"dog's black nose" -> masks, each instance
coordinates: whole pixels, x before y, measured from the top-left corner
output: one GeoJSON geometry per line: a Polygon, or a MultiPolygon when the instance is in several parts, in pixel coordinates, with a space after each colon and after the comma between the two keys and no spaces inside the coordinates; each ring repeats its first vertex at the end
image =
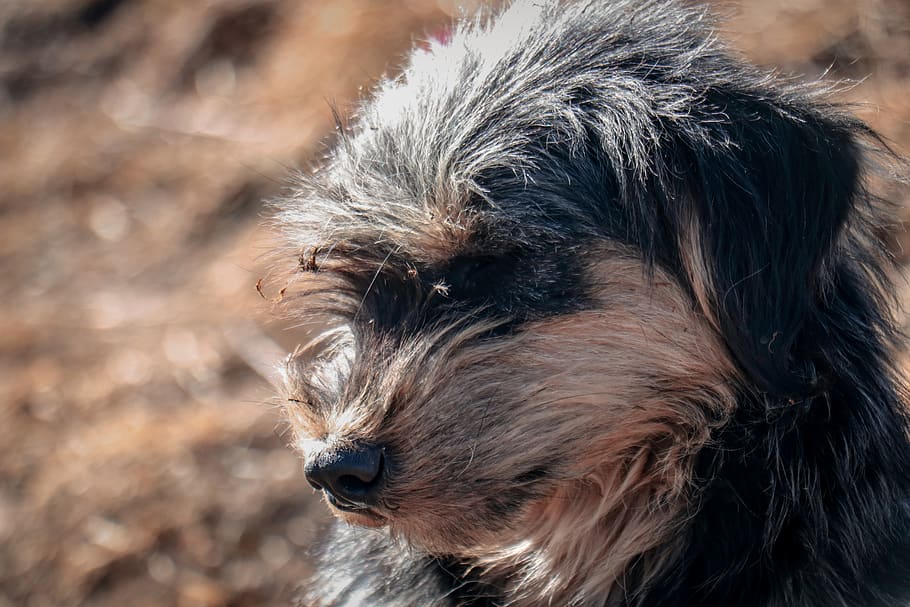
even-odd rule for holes
{"type": "Polygon", "coordinates": [[[350,447],[345,449],[326,452],[308,461],[304,468],[305,476],[312,486],[318,490],[325,490],[335,505],[343,509],[347,506],[372,505],[376,503],[382,483],[385,464],[381,447],[359,444],[350,447]]]}

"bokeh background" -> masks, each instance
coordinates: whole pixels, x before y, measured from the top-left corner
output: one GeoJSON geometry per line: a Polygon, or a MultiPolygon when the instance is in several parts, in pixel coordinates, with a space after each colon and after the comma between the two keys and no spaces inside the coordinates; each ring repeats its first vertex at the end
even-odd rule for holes
{"type": "MultiPolygon", "coordinates": [[[[307,554],[326,517],[290,451],[267,375],[280,349],[294,347],[295,333],[276,319],[254,285],[267,271],[261,258],[270,247],[263,201],[287,188],[289,170],[318,164],[332,127],[332,104],[344,113],[384,72],[393,74],[410,44],[442,30],[466,3],[444,0],[0,0],[0,607],[161,605],[194,606],[287,605],[311,566],[307,554]]],[[[906,155],[910,149],[910,0],[745,0],[718,6],[726,16],[723,36],[753,61],[790,73],[852,81],[838,95],[906,155]]],[[[907,260],[910,240],[899,227],[891,238],[898,259],[907,260]]],[[[888,193],[908,215],[907,189],[890,184],[888,193]]]]}

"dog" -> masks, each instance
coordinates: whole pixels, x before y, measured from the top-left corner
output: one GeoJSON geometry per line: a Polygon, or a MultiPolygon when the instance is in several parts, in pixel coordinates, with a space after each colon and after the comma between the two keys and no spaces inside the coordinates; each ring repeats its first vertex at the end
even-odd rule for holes
{"type": "Polygon", "coordinates": [[[888,208],[867,190],[868,175],[890,154],[870,129],[828,101],[819,86],[783,81],[742,63],[719,43],[706,11],[670,0],[519,1],[462,21],[448,34],[415,51],[400,76],[384,80],[350,125],[339,123],[337,145],[321,170],[300,180],[274,216],[285,240],[278,253],[290,274],[283,301],[304,326],[324,328],[285,361],[286,413],[309,480],[337,517],[301,604],[323,606],[891,607],[910,604],[910,443],[906,391],[894,362],[902,346],[892,309],[889,259],[879,240],[888,208]]]}

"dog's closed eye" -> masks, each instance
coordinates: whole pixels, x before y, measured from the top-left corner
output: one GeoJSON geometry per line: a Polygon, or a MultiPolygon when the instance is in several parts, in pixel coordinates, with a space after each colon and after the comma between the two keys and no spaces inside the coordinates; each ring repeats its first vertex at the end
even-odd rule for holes
{"type": "Polygon", "coordinates": [[[519,263],[517,255],[509,254],[500,256],[484,255],[455,257],[442,272],[443,279],[448,286],[453,297],[479,303],[502,297],[510,291],[519,263]]]}

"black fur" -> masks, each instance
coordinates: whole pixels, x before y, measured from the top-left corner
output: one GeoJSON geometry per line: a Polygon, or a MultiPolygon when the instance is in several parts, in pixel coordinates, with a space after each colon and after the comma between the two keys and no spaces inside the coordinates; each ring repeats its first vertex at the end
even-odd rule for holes
{"type": "MultiPolygon", "coordinates": [[[[751,607],[816,606],[890,607],[910,604],[910,448],[906,396],[893,359],[901,346],[890,307],[887,257],[875,242],[883,213],[864,187],[871,156],[882,154],[871,131],[823,100],[815,88],[778,81],[742,64],[715,41],[704,12],[671,2],[544,2],[543,12],[509,43],[467,46],[457,60],[444,66],[454,81],[442,86],[418,65],[384,87],[405,99],[398,115],[367,104],[324,174],[308,182],[300,196],[308,204],[288,203],[281,218],[293,239],[329,214],[366,271],[348,281],[365,317],[388,331],[410,330],[481,307],[492,316],[510,318],[510,332],[528,320],[590,306],[575,262],[604,239],[634,246],[646,261],[671,271],[697,302],[702,283],[711,286],[703,305],[743,376],[736,414],[699,458],[696,477],[702,493],[692,506],[683,554],[649,586],[636,587],[637,567],[626,573],[626,607],[692,607],[698,605],[751,607]],[[426,201],[456,194],[469,198],[468,209],[485,228],[467,252],[442,264],[400,250],[408,222],[401,217],[426,201]],[[701,234],[702,274],[692,272],[681,240],[694,230],[701,234]],[[377,279],[400,299],[397,307],[364,296],[377,279]],[[389,233],[385,243],[357,234],[364,217],[389,233]],[[442,282],[448,295],[424,304],[442,282]],[[418,281],[394,269],[414,267],[418,281]]],[[[311,593],[326,605],[509,605],[471,564],[424,557],[375,531],[340,530],[328,545],[311,593]]],[[[492,27],[483,19],[460,26],[451,45],[492,27]]]]}

